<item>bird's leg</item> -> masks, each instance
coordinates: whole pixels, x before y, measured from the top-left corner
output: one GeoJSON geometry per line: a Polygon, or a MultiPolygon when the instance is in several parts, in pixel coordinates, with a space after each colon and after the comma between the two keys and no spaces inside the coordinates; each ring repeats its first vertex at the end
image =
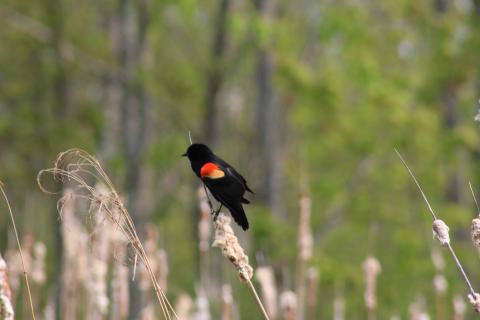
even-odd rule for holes
{"type": "Polygon", "coordinates": [[[220,204],[220,206],[214,213],[213,221],[216,222],[217,219],[221,209],[222,209],[223,205],[224,204],[220,204]]]}

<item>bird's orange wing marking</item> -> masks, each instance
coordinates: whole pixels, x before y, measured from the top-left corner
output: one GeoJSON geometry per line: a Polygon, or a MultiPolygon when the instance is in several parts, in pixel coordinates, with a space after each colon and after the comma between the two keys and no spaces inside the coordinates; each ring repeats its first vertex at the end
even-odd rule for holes
{"type": "Polygon", "coordinates": [[[208,162],[202,166],[200,172],[200,176],[203,178],[217,179],[225,176],[225,173],[215,164],[211,162],[208,162]]]}

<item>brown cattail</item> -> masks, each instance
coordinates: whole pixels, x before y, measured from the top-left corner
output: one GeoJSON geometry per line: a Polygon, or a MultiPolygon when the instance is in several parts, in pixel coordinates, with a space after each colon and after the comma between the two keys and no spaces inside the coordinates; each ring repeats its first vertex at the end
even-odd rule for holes
{"type": "Polygon", "coordinates": [[[476,312],[480,312],[480,294],[476,293],[472,294],[468,294],[468,298],[470,303],[476,312]]]}
{"type": "Polygon", "coordinates": [[[176,302],[175,309],[179,319],[184,320],[190,320],[191,318],[192,300],[189,295],[185,293],[181,293],[178,297],[177,301],[176,302]]]}
{"type": "Polygon", "coordinates": [[[11,301],[11,291],[10,286],[8,280],[7,269],[7,265],[5,261],[0,254],[0,320],[14,320],[14,312],[11,301]]]}
{"type": "Polygon", "coordinates": [[[435,268],[438,272],[442,272],[444,270],[445,266],[445,261],[441,252],[438,248],[436,246],[432,248],[431,255],[431,259],[433,264],[435,268]]]}
{"type": "Polygon", "coordinates": [[[220,248],[223,255],[229,259],[236,269],[241,281],[246,282],[252,278],[253,274],[253,268],[250,266],[248,256],[245,254],[243,249],[240,245],[230,225],[230,218],[220,213],[215,223],[215,239],[212,246],[220,248]]]}
{"type": "Polygon", "coordinates": [[[471,238],[474,245],[477,249],[480,249],[480,217],[477,217],[472,220],[471,233],[471,238]]]}
{"type": "Polygon", "coordinates": [[[364,261],[363,267],[365,274],[366,287],[364,296],[365,300],[366,307],[370,314],[372,318],[377,305],[376,286],[377,277],[381,270],[381,266],[379,261],[375,257],[371,256],[364,261]]]}
{"type": "Polygon", "coordinates": [[[466,304],[463,298],[459,295],[455,295],[453,299],[453,309],[454,313],[453,320],[464,320],[465,318],[466,308],[466,304]]]}
{"type": "Polygon", "coordinates": [[[129,269],[125,262],[127,254],[127,247],[123,243],[123,237],[119,237],[116,241],[120,241],[120,245],[115,250],[115,262],[113,265],[111,285],[112,291],[111,303],[112,305],[112,319],[120,319],[118,320],[126,319],[128,315],[129,303],[129,269]]]}
{"type": "Polygon", "coordinates": [[[263,267],[258,267],[255,273],[256,279],[260,284],[261,287],[262,299],[265,305],[265,308],[269,317],[272,319],[277,319],[277,292],[274,275],[272,268],[267,266],[261,266],[263,267]]]}
{"type": "Polygon", "coordinates": [[[435,219],[433,222],[432,226],[433,236],[435,239],[439,241],[442,246],[446,246],[451,243],[450,242],[449,232],[449,228],[445,223],[444,221],[439,219],[435,219]]]}
{"type": "Polygon", "coordinates": [[[295,320],[297,316],[297,298],[296,294],[292,291],[285,291],[281,293],[280,298],[280,307],[283,315],[282,319],[285,320],[295,320]]]}
{"type": "Polygon", "coordinates": [[[210,212],[210,208],[208,203],[208,199],[205,193],[205,189],[201,186],[198,191],[199,205],[200,212],[198,228],[199,238],[199,248],[202,253],[208,251],[211,234],[210,212]]]}
{"type": "Polygon", "coordinates": [[[31,277],[33,282],[39,285],[43,285],[46,280],[45,261],[46,251],[46,247],[44,243],[40,242],[36,242],[33,248],[34,257],[32,264],[31,277]]]}
{"type": "Polygon", "coordinates": [[[334,300],[333,306],[334,310],[333,317],[334,320],[344,320],[345,318],[345,302],[344,298],[342,294],[336,294],[334,300]]]}
{"type": "Polygon", "coordinates": [[[434,288],[436,293],[443,296],[446,292],[448,287],[448,284],[444,276],[440,274],[438,274],[434,276],[433,282],[434,288]]]}
{"type": "Polygon", "coordinates": [[[410,320],[429,320],[430,316],[426,313],[425,308],[425,302],[423,297],[419,297],[418,299],[409,306],[410,320]]]}
{"type": "Polygon", "coordinates": [[[191,320],[210,320],[211,318],[209,308],[209,301],[203,289],[199,289],[197,294],[196,305],[196,311],[193,316],[191,320]]]}
{"type": "Polygon", "coordinates": [[[226,284],[225,283],[222,287],[222,315],[221,319],[224,320],[233,320],[233,302],[232,291],[230,285],[226,284]]]}
{"type": "Polygon", "coordinates": [[[298,246],[300,251],[299,258],[304,261],[308,261],[312,256],[313,238],[311,234],[310,225],[311,205],[311,201],[310,197],[306,195],[302,195],[299,202],[300,211],[299,213],[298,246]]]}

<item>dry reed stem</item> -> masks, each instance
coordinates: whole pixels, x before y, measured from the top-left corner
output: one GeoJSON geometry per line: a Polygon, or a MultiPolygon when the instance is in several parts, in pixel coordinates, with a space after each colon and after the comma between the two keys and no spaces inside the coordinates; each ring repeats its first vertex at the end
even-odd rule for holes
{"type": "Polygon", "coordinates": [[[480,312],[480,294],[476,293],[472,286],[470,281],[450,243],[449,233],[448,235],[449,228],[442,220],[438,219],[431,206],[424,192],[413,173],[399,152],[395,149],[397,155],[409,173],[411,177],[417,186],[424,200],[433,219],[432,229],[434,233],[434,237],[442,244],[440,245],[447,247],[456,265],[459,270],[461,275],[464,280],[469,291],[468,297],[470,302],[472,306],[476,312],[480,312]]]}
{"type": "Polygon", "coordinates": [[[22,267],[26,285],[27,291],[27,295],[29,300],[30,308],[32,316],[32,319],[35,320],[35,316],[32,297],[28,278],[27,269],[26,269],[22,250],[14,218],[10,203],[6,195],[5,191],[3,187],[3,184],[0,180],[0,189],[5,200],[7,205],[10,216],[14,231],[18,248],[22,264],[22,267]]]}
{"type": "MultiPolygon", "coordinates": [[[[42,170],[38,173],[37,182],[41,190],[48,194],[55,194],[56,192],[50,191],[42,182],[42,177],[47,174],[52,175],[56,181],[63,183],[67,182],[74,187],[75,196],[86,200],[90,202],[90,213],[96,209],[96,214],[103,214],[105,218],[114,223],[116,227],[121,231],[132,247],[135,253],[135,262],[139,259],[147,269],[163,314],[166,319],[178,318],[174,310],[157,280],[148,257],[141,243],[132,220],[113,184],[108,176],[105,172],[97,159],[85,151],[80,149],[70,149],[59,154],[55,162],[54,167],[42,170]],[[96,192],[95,187],[99,183],[105,185],[108,191],[107,195],[100,195],[96,192]]],[[[59,209],[62,205],[60,201],[59,209]]]]}

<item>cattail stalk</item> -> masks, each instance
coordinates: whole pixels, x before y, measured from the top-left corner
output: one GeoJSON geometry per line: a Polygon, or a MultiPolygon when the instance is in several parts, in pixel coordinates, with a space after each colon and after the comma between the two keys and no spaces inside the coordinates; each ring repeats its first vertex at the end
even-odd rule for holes
{"type": "Polygon", "coordinates": [[[221,319],[224,320],[233,320],[233,302],[232,291],[230,285],[226,284],[225,283],[222,287],[222,302],[221,315],[222,313],[221,319]]]}
{"type": "Polygon", "coordinates": [[[297,309],[297,314],[298,320],[304,320],[305,295],[306,288],[305,285],[305,273],[306,265],[311,258],[312,254],[313,238],[311,234],[310,226],[311,200],[309,196],[304,194],[300,197],[299,206],[299,215],[298,238],[298,245],[299,253],[297,267],[297,286],[296,290],[298,300],[297,309]]]}
{"type": "Polygon", "coordinates": [[[428,210],[431,215],[433,220],[432,227],[433,234],[434,238],[438,240],[443,247],[447,247],[460,273],[466,284],[469,293],[468,295],[469,301],[476,312],[480,312],[480,295],[473,288],[470,281],[461,264],[450,242],[449,231],[449,227],[442,220],[438,219],[425,194],[419,183],[411,170],[399,152],[395,148],[395,151],[403,164],[409,173],[414,182],[419,190],[427,206],[428,210]]]}
{"type": "Polygon", "coordinates": [[[316,317],[315,312],[316,314],[316,306],[318,299],[317,297],[318,293],[318,283],[319,273],[317,269],[311,266],[307,271],[307,295],[306,302],[307,306],[306,311],[306,319],[315,319],[316,317]]]}

